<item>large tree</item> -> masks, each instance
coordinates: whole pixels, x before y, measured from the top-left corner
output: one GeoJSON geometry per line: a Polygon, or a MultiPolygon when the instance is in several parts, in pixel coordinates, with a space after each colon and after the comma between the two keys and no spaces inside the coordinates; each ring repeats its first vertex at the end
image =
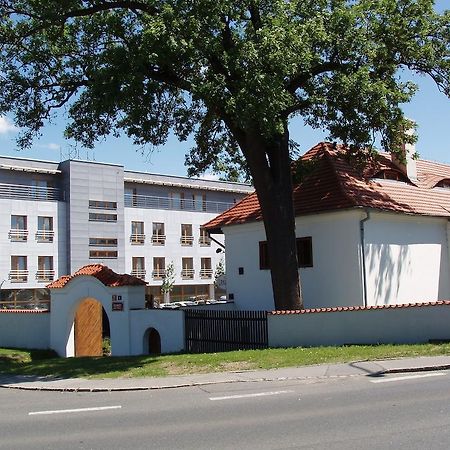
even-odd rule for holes
{"type": "Polygon", "coordinates": [[[301,302],[295,247],[295,221],[292,201],[290,119],[299,114],[308,125],[328,129],[331,138],[357,145],[368,145],[379,135],[384,148],[397,150],[407,127],[400,105],[413,97],[416,86],[399,78],[399,69],[404,68],[431,76],[445,94],[450,94],[450,13],[436,14],[433,0],[60,0],[0,0],[0,114],[11,114],[22,131],[18,139],[19,147],[29,146],[47,120],[51,120],[57,109],[65,109],[68,119],[66,135],[88,147],[104,136],[124,132],[139,145],[162,145],[171,130],[182,140],[194,133],[196,146],[187,157],[191,175],[208,169],[226,170],[232,175],[242,167],[250,174],[260,202],[268,243],[275,305],[277,309],[300,308],[301,302]]]}

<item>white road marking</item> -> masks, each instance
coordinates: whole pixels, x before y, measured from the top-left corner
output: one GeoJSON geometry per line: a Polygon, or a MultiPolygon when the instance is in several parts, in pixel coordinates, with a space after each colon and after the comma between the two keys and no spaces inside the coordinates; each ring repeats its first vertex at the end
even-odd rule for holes
{"type": "Polygon", "coordinates": [[[229,396],[213,397],[208,398],[212,401],[223,400],[239,399],[246,398],[260,397],[265,396],[270,396],[284,394],[294,392],[292,391],[287,390],[283,391],[279,391],[265,392],[249,394],[233,395],[229,396]]]}
{"type": "Polygon", "coordinates": [[[57,410],[41,411],[29,412],[28,415],[47,415],[56,414],[77,413],[81,412],[100,411],[111,410],[116,409],[120,409],[122,405],[119,405],[115,406],[94,407],[88,408],[69,409],[61,410],[57,410]]]}
{"type": "Polygon", "coordinates": [[[432,373],[420,374],[403,376],[399,377],[387,378],[374,380],[370,380],[370,382],[375,383],[383,383],[399,381],[415,379],[430,377],[443,376],[447,375],[446,374],[445,372],[434,372],[432,373]]]}

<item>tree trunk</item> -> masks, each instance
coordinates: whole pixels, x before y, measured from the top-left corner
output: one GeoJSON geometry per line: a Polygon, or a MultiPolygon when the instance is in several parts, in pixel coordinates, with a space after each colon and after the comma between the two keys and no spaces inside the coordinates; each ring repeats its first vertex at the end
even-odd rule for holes
{"type": "Polygon", "coordinates": [[[293,205],[291,165],[288,145],[289,137],[286,125],[284,134],[269,142],[260,136],[248,135],[245,141],[241,147],[247,160],[252,176],[261,209],[266,233],[275,309],[284,310],[301,309],[303,306],[297,260],[295,225],[295,218],[293,205]]]}

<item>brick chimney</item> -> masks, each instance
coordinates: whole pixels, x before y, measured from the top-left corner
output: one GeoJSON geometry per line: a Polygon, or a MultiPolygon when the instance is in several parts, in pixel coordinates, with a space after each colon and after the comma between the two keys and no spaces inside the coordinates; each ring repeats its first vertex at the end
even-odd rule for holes
{"type": "MultiPolygon", "coordinates": [[[[401,161],[393,152],[391,155],[392,162],[413,182],[417,182],[417,173],[416,160],[412,157],[416,154],[415,144],[403,143],[401,147],[401,161]]],[[[413,127],[407,130],[406,134],[412,136],[415,132],[415,128],[413,127]]]]}

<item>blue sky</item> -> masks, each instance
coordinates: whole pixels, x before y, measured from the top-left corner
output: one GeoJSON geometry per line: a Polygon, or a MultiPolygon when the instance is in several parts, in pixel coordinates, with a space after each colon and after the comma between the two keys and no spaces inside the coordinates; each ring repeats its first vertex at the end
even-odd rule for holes
{"type": "MultiPolygon", "coordinates": [[[[64,139],[63,134],[65,119],[61,115],[53,125],[47,125],[43,130],[43,135],[30,150],[17,151],[14,139],[17,131],[8,118],[0,117],[0,155],[59,161],[74,157],[124,165],[126,169],[185,176],[187,174],[184,165],[185,155],[192,145],[192,141],[179,143],[175,137],[171,137],[165,145],[151,152],[145,151],[133,145],[128,138],[109,138],[104,142],[99,143],[94,150],[87,150],[80,148],[76,150],[64,139]]],[[[416,146],[421,158],[450,163],[450,100],[439,91],[429,78],[414,76],[413,80],[418,83],[420,89],[411,103],[403,106],[406,116],[417,122],[419,139],[416,146]]],[[[302,153],[317,143],[326,138],[326,132],[311,129],[303,126],[300,120],[296,120],[291,123],[290,131],[292,138],[299,143],[302,153]]],[[[436,9],[442,11],[447,0],[437,0],[436,9]]]]}

